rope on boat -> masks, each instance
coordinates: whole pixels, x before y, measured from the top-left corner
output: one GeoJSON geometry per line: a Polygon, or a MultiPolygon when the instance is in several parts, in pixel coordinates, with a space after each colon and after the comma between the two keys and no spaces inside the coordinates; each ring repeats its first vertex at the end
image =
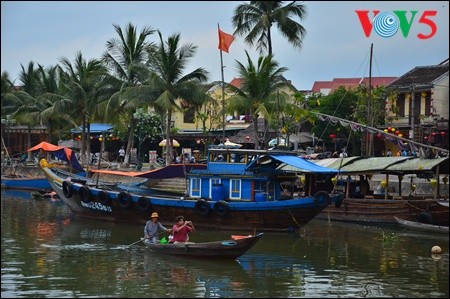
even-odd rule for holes
{"type": "Polygon", "coordinates": [[[289,208],[287,209],[291,216],[293,220],[297,225],[299,229],[301,228],[300,224],[299,224],[292,213],[289,208]]]}

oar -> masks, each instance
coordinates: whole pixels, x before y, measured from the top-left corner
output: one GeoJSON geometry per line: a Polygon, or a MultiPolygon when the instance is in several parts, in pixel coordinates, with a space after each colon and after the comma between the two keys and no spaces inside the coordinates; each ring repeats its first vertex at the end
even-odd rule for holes
{"type": "Polygon", "coordinates": [[[141,239],[137,241],[126,246],[128,247],[136,244],[144,240],[144,238],[139,238],[141,239]]]}

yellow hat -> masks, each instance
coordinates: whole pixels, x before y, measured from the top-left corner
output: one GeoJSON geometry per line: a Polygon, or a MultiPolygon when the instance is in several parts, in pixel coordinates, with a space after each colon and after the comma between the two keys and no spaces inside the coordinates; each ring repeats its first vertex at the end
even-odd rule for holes
{"type": "Polygon", "coordinates": [[[151,218],[159,218],[159,217],[158,213],[154,212],[151,214],[151,218]]]}

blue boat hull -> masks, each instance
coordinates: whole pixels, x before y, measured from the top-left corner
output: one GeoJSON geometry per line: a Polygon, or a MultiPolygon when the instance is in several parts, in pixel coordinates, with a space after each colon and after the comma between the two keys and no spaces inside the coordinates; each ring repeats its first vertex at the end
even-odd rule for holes
{"type": "Polygon", "coordinates": [[[1,181],[1,187],[5,189],[10,189],[31,190],[50,191],[53,189],[45,176],[41,177],[23,177],[3,176],[2,174],[1,181]]]}
{"type": "Polygon", "coordinates": [[[111,190],[77,182],[69,182],[55,173],[50,168],[43,168],[44,173],[58,195],[69,207],[73,212],[82,217],[108,221],[141,224],[146,224],[152,211],[157,211],[163,224],[171,226],[176,216],[181,215],[195,223],[196,227],[201,227],[215,229],[238,230],[250,233],[257,231],[294,231],[302,227],[315,217],[327,206],[337,200],[333,197],[304,197],[287,200],[271,200],[259,202],[255,201],[218,201],[188,198],[177,196],[144,196],[131,192],[126,192],[118,190],[111,190]]]}

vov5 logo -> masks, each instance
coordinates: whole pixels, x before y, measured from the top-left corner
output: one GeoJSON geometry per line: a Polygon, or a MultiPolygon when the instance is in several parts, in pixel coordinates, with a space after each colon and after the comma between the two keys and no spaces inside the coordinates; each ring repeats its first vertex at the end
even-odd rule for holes
{"type": "MultiPolygon", "coordinates": [[[[411,10],[411,16],[408,20],[407,11],[403,10],[397,10],[390,12],[381,12],[378,10],[373,10],[373,22],[370,21],[368,10],[354,10],[358,16],[366,37],[370,37],[372,29],[379,35],[387,38],[395,35],[400,27],[402,34],[406,39],[414,22],[415,17],[418,12],[417,10],[411,10]]],[[[425,10],[416,22],[429,28],[416,35],[420,39],[427,39],[431,38],[436,34],[437,26],[431,18],[437,15],[437,10],[425,10]]]]}

